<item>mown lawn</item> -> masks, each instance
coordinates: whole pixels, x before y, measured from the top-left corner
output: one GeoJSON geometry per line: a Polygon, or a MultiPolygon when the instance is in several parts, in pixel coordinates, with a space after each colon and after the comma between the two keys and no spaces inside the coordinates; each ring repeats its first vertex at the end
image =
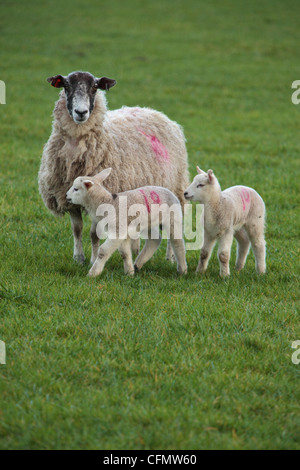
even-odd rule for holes
{"type": "MultiPolygon", "coordinates": [[[[1,145],[0,175],[1,189],[0,339],[6,342],[7,364],[0,366],[0,448],[5,449],[300,449],[299,387],[300,365],[293,364],[291,343],[300,339],[299,316],[299,136],[300,106],[291,104],[292,82],[299,79],[300,5],[292,0],[253,0],[249,2],[213,0],[163,0],[148,2],[133,0],[41,2],[25,0],[18,3],[3,1],[0,7],[1,80],[6,82],[6,105],[0,105],[1,145]],[[214,169],[224,188],[238,183],[254,187],[264,198],[267,209],[267,275],[260,277],[256,275],[252,252],[242,273],[234,273],[235,247],[232,254],[232,278],[220,280],[215,251],[205,277],[195,276],[199,252],[188,251],[189,274],[179,279],[174,266],[165,261],[163,247],[133,280],[123,276],[122,262],[117,254],[110,260],[101,278],[87,279],[88,265],[78,266],[72,261],[72,237],[68,218],[55,218],[46,210],[38,193],[37,176],[42,149],[51,130],[51,113],[58,93],[45,81],[48,76],[86,69],[95,75],[115,78],[119,84],[107,94],[111,110],[124,104],[149,106],[162,111],[185,127],[191,178],[195,173],[195,165],[214,169]]],[[[90,252],[87,218],[85,226],[85,252],[90,252]]]]}

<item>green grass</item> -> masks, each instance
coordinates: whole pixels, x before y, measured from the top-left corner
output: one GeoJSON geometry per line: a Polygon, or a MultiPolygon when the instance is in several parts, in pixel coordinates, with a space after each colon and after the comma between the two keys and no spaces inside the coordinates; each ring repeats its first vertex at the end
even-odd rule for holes
{"type": "MultiPolygon", "coordinates": [[[[144,3],[132,0],[88,1],[41,2],[27,0],[17,3],[2,1],[0,9],[1,78],[7,85],[6,105],[1,105],[0,183],[1,223],[0,339],[6,342],[7,365],[0,365],[0,448],[5,449],[251,449],[300,449],[299,389],[300,365],[293,365],[291,343],[299,338],[299,133],[300,107],[291,104],[292,82],[300,77],[299,50],[299,4],[292,0],[280,1],[162,0],[144,3]],[[261,278],[255,274],[253,254],[249,257],[244,271],[239,274],[233,271],[235,247],[232,254],[232,278],[220,280],[215,251],[205,277],[194,275],[199,253],[187,252],[189,274],[179,279],[173,266],[165,261],[163,247],[134,279],[123,276],[122,262],[117,254],[109,261],[101,278],[87,279],[88,266],[77,266],[72,259],[72,237],[68,218],[54,218],[43,205],[37,189],[37,175],[42,150],[51,130],[51,113],[58,93],[45,81],[48,76],[80,69],[117,79],[118,83],[108,94],[110,109],[125,105],[146,105],[160,110],[184,126],[189,154],[191,178],[195,173],[195,165],[214,169],[223,188],[236,184],[252,185],[265,199],[267,210],[267,274],[261,278]]],[[[86,220],[84,236],[86,254],[89,250],[89,224],[86,220]]]]}

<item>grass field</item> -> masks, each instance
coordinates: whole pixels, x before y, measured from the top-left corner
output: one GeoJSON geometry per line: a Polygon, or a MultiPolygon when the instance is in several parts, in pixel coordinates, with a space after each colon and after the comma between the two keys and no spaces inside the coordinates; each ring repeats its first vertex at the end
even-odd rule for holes
{"type": "MultiPolygon", "coordinates": [[[[300,78],[299,46],[300,40],[300,4],[292,0],[213,1],[195,0],[163,0],[148,2],[133,0],[43,2],[26,0],[19,2],[1,1],[0,12],[1,78],[6,84],[6,105],[0,105],[1,147],[0,173],[1,191],[0,339],[6,342],[7,365],[0,365],[0,448],[7,449],[300,449],[300,365],[293,364],[291,343],[300,339],[299,316],[299,138],[300,106],[291,104],[292,82],[300,78]],[[111,110],[125,104],[149,106],[166,113],[184,127],[189,155],[191,178],[195,173],[195,165],[215,169],[223,188],[236,184],[252,186],[263,196],[267,209],[267,275],[257,276],[252,252],[242,273],[234,273],[235,246],[231,258],[232,276],[227,280],[220,279],[215,251],[205,277],[195,276],[199,252],[188,251],[189,274],[178,279],[175,267],[165,261],[163,247],[134,279],[124,277],[121,259],[115,254],[100,279],[87,279],[88,265],[78,267],[72,259],[72,236],[68,217],[56,219],[46,210],[37,190],[37,177],[42,149],[51,131],[51,114],[58,92],[45,81],[50,75],[67,74],[74,70],[88,70],[95,75],[115,78],[119,84],[107,94],[111,110]]],[[[85,218],[84,247],[89,253],[89,222],[85,218]]]]}

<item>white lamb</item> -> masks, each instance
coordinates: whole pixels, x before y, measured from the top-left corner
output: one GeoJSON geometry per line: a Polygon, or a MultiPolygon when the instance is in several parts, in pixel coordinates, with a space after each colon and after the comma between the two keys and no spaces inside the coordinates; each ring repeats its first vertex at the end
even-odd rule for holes
{"type": "Polygon", "coordinates": [[[238,243],[236,269],[240,270],[244,267],[251,242],[256,262],[256,269],[258,273],[265,273],[266,269],[265,258],[266,254],[264,234],[265,216],[265,206],[263,200],[254,189],[243,186],[233,186],[221,192],[220,184],[211,169],[206,173],[197,166],[197,174],[192,183],[186,190],[184,194],[187,200],[198,201],[204,204],[204,242],[200,254],[200,259],[196,272],[205,272],[214,246],[217,240],[219,241],[218,256],[220,264],[220,276],[226,276],[230,274],[229,266],[230,254],[233,238],[234,236],[238,243]]]}
{"type": "MultiPolygon", "coordinates": [[[[68,202],[83,207],[89,214],[95,227],[102,221],[104,212],[108,214],[104,223],[108,225],[108,238],[98,249],[94,248],[92,259],[93,265],[89,272],[89,276],[94,277],[101,274],[105,264],[112,254],[118,249],[124,261],[124,270],[126,274],[132,275],[142,267],[153,255],[161,243],[160,228],[166,230],[177,261],[177,269],[180,274],[186,274],[187,268],[184,243],[182,237],[182,212],[179,200],[171,191],[163,187],[147,186],[116,194],[112,194],[102,186],[102,182],[111,174],[111,168],[107,168],[93,177],[85,176],[76,178],[72,186],[67,193],[66,197],[68,202]],[[133,264],[131,246],[131,237],[139,234],[146,237],[145,245],[133,264]],[[126,201],[127,211],[122,210],[124,200],[126,201]],[[139,216],[135,217],[138,210],[139,216]]],[[[103,227],[99,230],[99,234],[103,233],[103,227]]]]}
{"type": "MultiPolygon", "coordinates": [[[[110,167],[114,169],[113,175],[107,180],[106,185],[111,192],[118,192],[146,185],[156,185],[166,187],[176,194],[183,207],[184,201],[184,189],[189,182],[187,158],[184,135],[180,126],[159,112],[148,108],[126,107],[112,111],[107,110],[105,92],[116,84],[115,80],[106,77],[98,78],[87,72],[74,72],[66,76],[58,75],[48,78],[52,86],[63,89],[55,106],[52,132],[44,149],[39,174],[39,191],[47,208],[56,215],[70,214],[74,240],[74,259],[83,264],[85,258],[82,245],[82,215],[80,207],[67,203],[66,193],[77,176],[84,175],[95,175],[105,168],[110,167]]],[[[91,231],[92,244],[96,246],[99,242],[93,225],[91,231]]],[[[169,251],[168,258],[172,257],[169,251]]]]}

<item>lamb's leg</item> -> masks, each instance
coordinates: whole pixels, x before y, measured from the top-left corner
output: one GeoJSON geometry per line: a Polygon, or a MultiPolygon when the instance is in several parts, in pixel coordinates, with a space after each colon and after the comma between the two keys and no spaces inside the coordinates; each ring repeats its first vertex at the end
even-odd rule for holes
{"type": "Polygon", "coordinates": [[[147,239],[143,248],[141,252],[136,259],[134,264],[135,270],[140,270],[143,265],[152,257],[154,253],[158,248],[161,242],[161,238],[159,235],[159,238],[155,239],[147,239]]]}
{"type": "Polygon", "coordinates": [[[74,249],[73,256],[74,260],[81,264],[84,264],[85,260],[82,243],[82,234],[83,224],[81,210],[80,208],[74,208],[70,213],[71,224],[73,233],[74,241],[74,249]]]}
{"type": "Polygon", "coordinates": [[[119,249],[119,251],[124,262],[124,270],[125,274],[134,275],[135,271],[133,264],[132,257],[132,240],[130,239],[126,239],[128,240],[124,240],[119,249]]]}
{"type": "Polygon", "coordinates": [[[133,254],[137,256],[139,252],[140,248],[140,238],[135,239],[137,240],[132,239],[131,242],[131,249],[133,254]]]}
{"type": "Polygon", "coordinates": [[[256,266],[256,270],[258,274],[264,274],[266,271],[266,264],[265,260],[266,254],[265,241],[263,237],[261,239],[257,240],[251,244],[255,256],[256,266]]]}
{"type": "Polygon", "coordinates": [[[92,264],[94,263],[96,259],[99,246],[99,239],[97,235],[96,230],[97,224],[93,222],[90,231],[90,235],[92,246],[91,258],[90,263],[92,264]]]}
{"type": "Polygon", "coordinates": [[[220,276],[222,277],[229,276],[230,274],[230,270],[229,265],[231,248],[233,239],[233,234],[232,232],[228,232],[220,239],[218,251],[218,255],[220,266],[220,276]]]}
{"type": "Polygon", "coordinates": [[[200,257],[196,272],[204,273],[206,271],[211,254],[216,241],[216,239],[211,237],[205,232],[204,235],[204,242],[200,252],[200,257]]]}
{"type": "Polygon", "coordinates": [[[167,244],[166,259],[172,263],[174,263],[176,260],[172,246],[172,245],[169,239],[168,238],[167,244]]]}
{"type": "Polygon", "coordinates": [[[260,274],[265,273],[266,269],[266,264],[265,260],[266,254],[266,244],[264,238],[264,222],[256,224],[250,223],[246,228],[251,244],[254,253],[256,265],[256,271],[260,274]]]}
{"type": "Polygon", "coordinates": [[[184,243],[182,239],[172,239],[171,242],[177,262],[177,270],[179,274],[186,274],[187,272],[187,266],[185,252],[185,248],[184,243]]]}
{"type": "Polygon", "coordinates": [[[250,241],[246,231],[243,227],[242,229],[235,233],[234,236],[236,239],[238,243],[237,252],[236,264],[235,266],[238,271],[242,270],[245,264],[249,250],[250,245],[250,241]]]}
{"type": "Polygon", "coordinates": [[[97,257],[93,265],[88,274],[88,276],[93,277],[97,276],[101,274],[105,265],[105,264],[110,257],[120,246],[122,242],[123,241],[118,239],[114,240],[108,239],[99,247],[97,257]]]}

